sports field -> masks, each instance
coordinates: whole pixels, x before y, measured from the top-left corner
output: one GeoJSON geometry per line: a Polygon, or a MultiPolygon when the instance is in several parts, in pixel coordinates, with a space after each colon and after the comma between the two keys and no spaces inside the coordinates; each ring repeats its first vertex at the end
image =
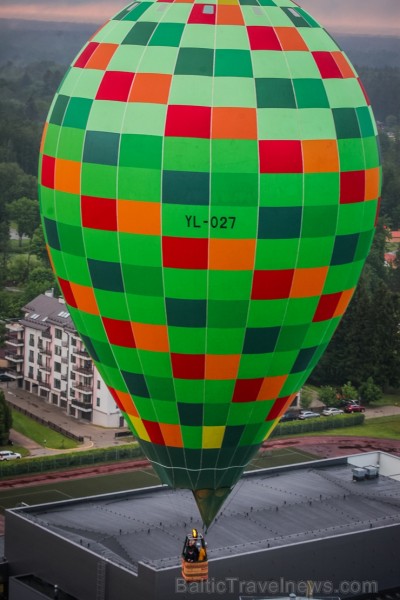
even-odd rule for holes
{"type": "MultiPolygon", "coordinates": [[[[134,489],[157,485],[161,482],[152,469],[133,470],[135,471],[106,475],[96,475],[90,477],[70,479],[63,481],[56,481],[46,484],[8,489],[3,489],[0,482],[0,514],[3,514],[5,509],[15,507],[22,503],[31,505],[101,494],[134,489]]],[[[309,461],[317,458],[311,454],[289,448],[283,448],[278,450],[265,451],[250,463],[247,470],[257,469],[309,461]]]]}

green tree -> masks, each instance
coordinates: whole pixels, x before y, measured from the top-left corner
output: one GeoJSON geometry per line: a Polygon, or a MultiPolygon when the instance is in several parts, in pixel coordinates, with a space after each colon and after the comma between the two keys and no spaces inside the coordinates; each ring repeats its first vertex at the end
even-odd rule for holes
{"type": "Polygon", "coordinates": [[[25,255],[13,254],[8,263],[7,279],[10,286],[20,286],[25,284],[29,279],[30,267],[29,260],[25,255]]]}
{"type": "Polygon", "coordinates": [[[10,245],[9,224],[5,217],[2,216],[1,205],[0,207],[0,265],[1,263],[0,272],[0,286],[4,285],[6,278],[8,255],[9,257],[10,245]]]}
{"type": "Polygon", "coordinates": [[[39,225],[35,230],[32,237],[30,245],[30,250],[29,248],[30,253],[36,256],[47,266],[49,265],[49,261],[46,246],[42,225],[39,225]]]}
{"type": "Polygon", "coordinates": [[[21,309],[24,303],[22,299],[22,294],[19,292],[11,292],[7,290],[0,290],[0,319],[19,318],[20,316],[21,309]]]}
{"type": "Polygon", "coordinates": [[[357,399],[358,397],[357,389],[352,385],[351,381],[349,381],[341,387],[341,394],[343,399],[346,400],[350,400],[357,399]]]}
{"type": "Polygon", "coordinates": [[[311,406],[313,399],[313,392],[308,388],[302,388],[300,395],[300,404],[302,409],[307,409],[311,406]]]}
{"type": "Polygon", "coordinates": [[[325,353],[310,379],[315,384],[341,386],[350,380],[356,388],[370,377],[384,389],[390,386],[397,387],[400,383],[400,339],[399,334],[400,312],[400,295],[393,292],[392,271],[384,266],[384,254],[388,235],[384,219],[380,219],[370,254],[368,258],[352,301],[325,353]]]}
{"type": "Polygon", "coordinates": [[[17,199],[25,196],[29,198],[37,199],[37,178],[31,175],[27,175],[19,165],[15,163],[0,163],[0,204],[5,205],[17,199]]]}
{"type": "Polygon", "coordinates": [[[320,388],[318,395],[320,402],[325,405],[323,406],[332,407],[336,406],[338,399],[336,390],[331,386],[324,386],[320,388]]]}
{"type": "Polygon", "coordinates": [[[8,210],[10,218],[16,223],[18,236],[19,236],[19,244],[21,247],[23,235],[25,235],[30,239],[32,238],[35,231],[40,223],[39,206],[37,201],[25,197],[21,197],[8,205],[8,210]]]}
{"type": "Polygon", "coordinates": [[[372,402],[376,402],[382,398],[382,391],[380,387],[375,384],[372,377],[369,377],[364,383],[359,386],[358,393],[359,397],[363,403],[368,404],[372,402]]]}
{"type": "Polygon", "coordinates": [[[24,289],[22,296],[22,300],[24,304],[28,302],[33,298],[43,293],[50,288],[56,288],[56,283],[54,275],[50,268],[40,266],[32,269],[29,276],[29,280],[24,289]]]}
{"type": "Polygon", "coordinates": [[[5,399],[4,392],[0,389],[0,445],[3,446],[7,444],[9,439],[9,433],[12,426],[12,413],[11,409],[9,405],[5,399]]]}

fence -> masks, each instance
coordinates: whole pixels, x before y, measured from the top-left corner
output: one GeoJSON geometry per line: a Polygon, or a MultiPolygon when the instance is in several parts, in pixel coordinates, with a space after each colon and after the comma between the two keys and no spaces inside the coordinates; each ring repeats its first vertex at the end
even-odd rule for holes
{"type": "Polygon", "coordinates": [[[78,467],[92,466],[98,464],[120,462],[136,458],[140,458],[144,457],[141,449],[136,443],[129,446],[120,446],[116,448],[105,448],[83,451],[44,456],[12,461],[0,461],[0,477],[11,477],[73,468],[78,467]]]}
{"type": "Polygon", "coordinates": [[[16,404],[13,404],[12,401],[9,401],[13,408],[15,410],[37,422],[63,435],[80,443],[84,443],[84,439],[82,436],[78,436],[67,430],[51,422],[41,418],[16,404]]]}
{"type": "Polygon", "coordinates": [[[272,437],[321,431],[330,429],[351,427],[363,424],[365,418],[364,414],[359,413],[357,414],[346,414],[335,416],[324,417],[280,423],[274,430],[271,436],[272,437]]]}

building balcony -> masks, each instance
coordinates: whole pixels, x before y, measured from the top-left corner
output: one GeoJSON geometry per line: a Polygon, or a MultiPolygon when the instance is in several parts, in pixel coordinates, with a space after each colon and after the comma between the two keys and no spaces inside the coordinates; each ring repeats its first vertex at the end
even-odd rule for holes
{"type": "Polygon", "coordinates": [[[22,363],[24,360],[24,356],[21,354],[16,353],[12,352],[6,352],[5,354],[5,358],[9,361],[17,363],[22,363]]]}
{"type": "Polygon", "coordinates": [[[20,335],[16,333],[9,333],[5,342],[6,344],[15,347],[23,347],[24,345],[24,338],[20,335]]]}
{"type": "Polygon", "coordinates": [[[39,344],[38,347],[38,348],[39,353],[46,354],[44,355],[52,356],[52,353],[50,349],[49,345],[43,346],[39,344]]]}
{"type": "Polygon", "coordinates": [[[42,380],[39,380],[38,378],[37,382],[38,386],[44,388],[48,390],[50,390],[50,384],[42,380]]]}
{"type": "Polygon", "coordinates": [[[74,363],[71,367],[71,370],[76,373],[80,374],[87,377],[93,377],[93,368],[86,368],[80,367],[75,364],[74,363]]]}
{"type": "Polygon", "coordinates": [[[87,351],[83,349],[80,349],[76,347],[72,349],[72,353],[73,355],[87,359],[91,358],[90,357],[87,351]]]}
{"type": "Polygon", "coordinates": [[[52,340],[52,337],[50,332],[48,331],[45,331],[41,332],[41,338],[48,340],[52,340]]]}
{"type": "Polygon", "coordinates": [[[38,363],[38,369],[42,371],[49,372],[51,372],[51,366],[47,364],[42,364],[38,363]]]}
{"type": "Polygon", "coordinates": [[[75,399],[71,399],[71,407],[75,408],[84,412],[92,412],[93,408],[90,402],[82,402],[75,399]]]}
{"type": "Polygon", "coordinates": [[[10,323],[6,323],[6,329],[10,332],[16,332],[14,333],[22,332],[24,331],[24,327],[18,322],[14,322],[10,323]]]}
{"type": "Polygon", "coordinates": [[[93,391],[92,387],[90,386],[84,385],[80,383],[74,382],[72,384],[72,388],[79,391],[82,394],[88,395],[89,394],[91,395],[93,391]]]}
{"type": "Polygon", "coordinates": [[[23,375],[22,371],[10,368],[6,370],[5,374],[13,379],[17,380],[23,378],[23,375]]]}

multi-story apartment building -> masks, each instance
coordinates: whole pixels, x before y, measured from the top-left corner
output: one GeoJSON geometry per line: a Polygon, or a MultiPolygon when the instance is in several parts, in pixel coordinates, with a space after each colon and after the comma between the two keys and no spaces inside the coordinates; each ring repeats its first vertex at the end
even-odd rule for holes
{"type": "Polygon", "coordinates": [[[40,295],[23,307],[24,315],[20,321],[6,324],[8,332],[6,343],[7,347],[6,355],[9,365],[7,374],[18,382],[19,386],[64,410],[70,416],[86,420],[103,427],[121,427],[125,424],[120,412],[99,373],[92,361],[75,329],[63,298],[54,298],[52,291],[40,295]]]}

